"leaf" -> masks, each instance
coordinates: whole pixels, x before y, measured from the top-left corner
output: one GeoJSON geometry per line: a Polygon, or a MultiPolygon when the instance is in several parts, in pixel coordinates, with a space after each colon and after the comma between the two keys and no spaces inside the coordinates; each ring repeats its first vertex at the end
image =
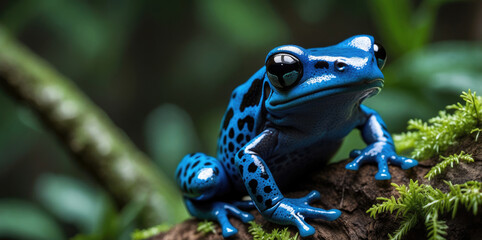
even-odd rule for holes
{"type": "Polygon", "coordinates": [[[35,188],[35,195],[48,210],[64,221],[75,224],[83,233],[90,233],[94,231],[100,223],[103,210],[106,206],[106,196],[98,190],[80,181],[70,177],[52,174],[43,174],[37,182],[35,188]]]}
{"type": "Polygon", "coordinates": [[[17,239],[22,239],[57,240],[65,239],[60,227],[52,218],[43,211],[31,203],[20,200],[10,199],[0,200],[0,237],[11,237],[17,239]]]}

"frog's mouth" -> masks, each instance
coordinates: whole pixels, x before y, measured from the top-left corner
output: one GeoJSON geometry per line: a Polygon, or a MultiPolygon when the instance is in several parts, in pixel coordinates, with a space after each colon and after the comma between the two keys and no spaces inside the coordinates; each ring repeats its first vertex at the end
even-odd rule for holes
{"type": "Polygon", "coordinates": [[[358,91],[363,92],[361,101],[376,94],[380,91],[384,84],[384,79],[370,79],[368,80],[362,81],[354,83],[350,83],[333,86],[319,89],[315,91],[306,93],[289,99],[268,101],[267,106],[269,108],[275,110],[275,109],[280,110],[292,107],[303,103],[304,102],[312,101],[320,98],[341,93],[353,92],[358,91]]]}

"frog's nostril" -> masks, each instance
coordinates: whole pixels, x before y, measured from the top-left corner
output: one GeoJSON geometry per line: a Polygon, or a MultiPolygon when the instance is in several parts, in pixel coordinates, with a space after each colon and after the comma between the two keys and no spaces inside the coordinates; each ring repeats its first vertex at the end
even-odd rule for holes
{"type": "Polygon", "coordinates": [[[346,63],[341,61],[337,60],[334,65],[335,65],[335,69],[337,69],[339,71],[344,71],[347,65],[346,63]]]}

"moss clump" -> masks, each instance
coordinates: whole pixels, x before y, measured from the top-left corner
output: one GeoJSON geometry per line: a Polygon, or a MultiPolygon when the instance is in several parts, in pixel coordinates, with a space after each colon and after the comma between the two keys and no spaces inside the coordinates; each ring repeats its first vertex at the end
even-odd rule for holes
{"type": "Polygon", "coordinates": [[[477,138],[481,131],[480,126],[482,122],[482,98],[477,96],[469,90],[468,92],[463,92],[461,96],[465,104],[459,103],[447,106],[447,110],[455,110],[451,115],[445,111],[440,111],[438,116],[424,122],[420,119],[410,120],[408,124],[408,128],[409,132],[394,136],[398,152],[404,152],[412,148],[413,150],[410,157],[421,160],[426,159],[445,150],[450,146],[455,145],[460,137],[472,134],[477,138]]]}
{"type": "Polygon", "coordinates": [[[373,205],[367,212],[371,217],[376,218],[377,214],[384,212],[388,212],[392,213],[396,210],[396,216],[402,215],[403,219],[399,228],[393,235],[388,234],[390,239],[400,239],[421,220],[424,220],[428,232],[427,235],[428,239],[433,240],[445,239],[444,236],[448,227],[445,221],[439,219],[439,216],[446,213],[451,213],[453,219],[460,204],[468,211],[472,211],[475,216],[478,212],[479,205],[482,205],[482,182],[470,181],[463,184],[454,185],[450,182],[445,182],[449,187],[449,192],[445,193],[428,185],[420,184],[416,181],[410,180],[409,186],[392,184],[400,194],[400,198],[396,199],[392,196],[391,198],[377,198],[377,200],[381,200],[385,202],[373,205]]]}
{"type": "Polygon", "coordinates": [[[131,235],[131,239],[134,240],[140,240],[147,239],[156,235],[157,235],[162,232],[168,231],[171,227],[170,225],[165,224],[161,224],[147,229],[140,230],[136,229],[131,235]]]}
{"type": "MultiPolygon", "coordinates": [[[[449,187],[449,191],[445,193],[429,185],[420,184],[416,181],[410,180],[409,186],[392,184],[400,194],[400,198],[376,198],[384,202],[373,205],[367,212],[374,218],[382,212],[396,212],[397,218],[400,214],[403,219],[398,230],[388,237],[392,239],[401,239],[411,229],[421,221],[424,221],[429,239],[445,239],[448,227],[445,221],[440,219],[439,215],[450,213],[454,219],[460,204],[468,211],[472,211],[475,216],[482,201],[482,182],[470,181],[463,184],[455,185],[448,181],[444,181],[449,187]]],[[[438,116],[424,122],[420,120],[410,120],[408,128],[409,132],[394,136],[398,151],[403,152],[412,150],[411,157],[422,160],[428,158],[445,150],[456,143],[462,137],[473,134],[476,142],[482,130],[480,127],[482,122],[482,98],[477,96],[469,90],[468,92],[463,92],[461,96],[465,104],[458,103],[447,107],[448,110],[455,110],[451,115],[445,111],[440,111],[438,116]]],[[[431,180],[450,166],[452,167],[461,161],[474,162],[472,156],[463,152],[446,157],[440,156],[441,161],[437,164],[424,177],[431,180]]]]}
{"type": "Polygon", "coordinates": [[[456,164],[460,164],[460,160],[467,162],[467,163],[474,162],[474,160],[470,154],[466,154],[463,150],[460,154],[454,154],[447,157],[445,157],[441,156],[442,161],[433,167],[431,169],[425,176],[428,180],[431,180],[436,176],[440,174],[449,166],[453,168],[455,163],[456,164]]]}
{"type": "Polygon", "coordinates": [[[250,225],[248,229],[248,232],[253,235],[253,239],[256,240],[296,240],[298,239],[298,235],[296,232],[295,236],[291,237],[290,233],[287,228],[282,229],[284,230],[275,229],[270,233],[266,233],[262,227],[253,221],[252,221],[248,223],[250,224],[250,225]]]}
{"type": "Polygon", "coordinates": [[[210,233],[214,234],[216,233],[214,223],[211,221],[205,220],[203,221],[198,223],[197,231],[202,233],[203,235],[210,234],[210,233]]]}

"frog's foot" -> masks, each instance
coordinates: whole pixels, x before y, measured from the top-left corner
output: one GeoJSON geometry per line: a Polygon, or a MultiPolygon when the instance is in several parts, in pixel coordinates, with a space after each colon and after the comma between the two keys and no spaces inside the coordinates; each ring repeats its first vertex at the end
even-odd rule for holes
{"type": "Polygon", "coordinates": [[[350,158],[354,158],[354,160],[348,164],[347,164],[345,168],[351,170],[358,170],[362,164],[367,163],[374,162],[378,164],[378,171],[374,178],[377,180],[387,180],[392,179],[388,169],[388,163],[400,166],[403,169],[408,169],[417,165],[418,165],[418,161],[408,158],[397,155],[394,150],[392,145],[385,143],[378,142],[373,144],[372,144],[362,150],[353,150],[350,154],[350,158]]]}
{"type": "Polygon", "coordinates": [[[242,222],[246,223],[250,221],[254,220],[254,218],[251,214],[241,210],[238,208],[249,208],[255,205],[244,202],[225,203],[223,202],[215,202],[197,201],[185,198],[185,202],[188,210],[192,216],[194,216],[198,218],[211,220],[216,221],[220,223],[222,230],[222,234],[224,238],[229,237],[237,233],[239,231],[229,222],[228,215],[230,215],[239,218],[242,222]]]}
{"type": "Polygon", "coordinates": [[[341,215],[341,211],[334,209],[326,210],[310,206],[309,204],[320,199],[320,193],[317,191],[313,191],[306,196],[298,199],[284,198],[273,207],[264,211],[262,214],[271,221],[280,224],[296,226],[299,230],[301,236],[304,237],[312,235],[315,233],[315,229],[310,225],[306,223],[305,218],[314,219],[321,219],[329,221],[336,220],[341,215]]]}

